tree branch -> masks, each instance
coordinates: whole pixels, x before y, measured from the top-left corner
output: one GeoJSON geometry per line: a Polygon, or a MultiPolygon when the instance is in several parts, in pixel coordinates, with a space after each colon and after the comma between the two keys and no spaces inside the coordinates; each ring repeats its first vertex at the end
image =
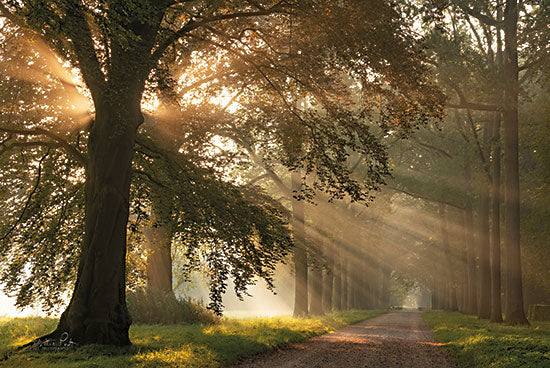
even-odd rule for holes
{"type": "Polygon", "coordinates": [[[148,173],[142,170],[136,169],[135,169],[132,171],[136,174],[138,174],[144,176],[150,181],[158,186],[159,186],[166,189],[170,189],[168,186],[159,181],[154,178],[148,173]]]}
{"type": "Polygon", "coordinates": [[[485,172],[490,180],[491,180],[491,175],[488,163],[483,150],[481,146],[477,132],[475,128],[475,125],[470,110],[467,110],[467,115],[474,137],[480,158],[485,172]]]}
{"type": "Polygon", "coordinates": [[[453,3],[459,7],[465,14],[470,15],[479,20],[481,23],[486,24],[492,26],[499,26],[503,23],[496,20],[490,16],[483,14],[480,12],[467,6],[463,1],[459,0],[454,0],[453,3]]]}
{"type": "Polygon", "coordinates": [[[159,43],[159,45],[153,53],[153,60],[158,60],[170,45],[190,32],[205,25],[224,20],[252,17],[257,17],[269,15],[276,13],[282,13],[284,7],[280,5],[283,2],[280,2],[269,8],[264,8],[260,10],[251,12],[239,12],[228,14],[222,14],[205,18],[198,21],[192,19],[180,29],[174,32],[159,43]]]}
{"type": "Polygon", "coordinates": [[[244,185],[249,186],[254,185],[256,183],[264,179],[269,177],[269,175],[267,174],[262,174],[252,179],[247,183],[244,185]]]}
{"type": "Polygon", "coordinates": [[[39,162],[37,173],[37,179],[35,185],[27,198],[26,203],[18,219],[17,220],[4,235],[0,238],[0,242],[4,241],[13,231],[22,220],[25,213],[29,206],[32,199],[38,188],[41,179],[42,167],[43,162],[49,155],[50,151],[48,150],[42,157],[39,162]]]}
{"type": "Polygon", "coordinates": [[[422,142],[418,139],[415,137],[412,139],[420,145],[435,151],[443,155],[448,158],[452,158],[452,157],[449,153],[442,149],[435,146],[431,145],[427,143],[422,142]]]}
{"type": "Polygon", "coordinates": [[[71,4],[65,9],[67,19],[72,20],[69,24],[67,35],[68,33],[74,46],[74,51],[82,73],[83,78],[91,92],[94,102],[97,106],[103,95],[106,88],[105,76],[101,70],[101,66],[94,47],[94,42],[90,28],[86,20],[81,4],[71,4]]]}
{"type": "Polygon", "coordinates": [[[445,80],[445,83],[451,87],[457,94],[460,100],[459,104],[451,104],[449,103],[445,104],[445,107],[450,108],[463,109],[467,109],[481,111],[491,111],[493,112],[498,111],[502,111],[505,109],[501,105],[472,103],[467,100],[465,95],[458,85],[449,80],[445,80]]]}
{"type": "Polygon", "coordinates": [[[10,144],[3,144],[3,148],[1,149],[0,150],[0,155],[1,157],[4,153],[8,152],[17,147],[45,147],[56,148],[60,146],[60,144],[55,142],[47,141],[28,141],[24,142],[14,142],[10,144]]]}
{"type": "Polygon", "coordinates": [[[87,159],[82,153],[69,143],[62,137],[52,132],[46,130],[42,128],[26,129],[3,127],[0,126],[0,132],[29,136],[43,135],[55,141],[58,145],[62,147],[70,154],[81,164],[84,166],[87,166],[87,159]]]}
{"type": "Polygon", "coordinates": [[[277,174],[270,168],[264,163],[262,159],[258,157],[250,145],[245,142],[241,140],[240,144],[244,147],[247,152],[254,163],[262,168],[283,194],[289,197],[292,197],[292,191],[285,185],[277,174]]]}

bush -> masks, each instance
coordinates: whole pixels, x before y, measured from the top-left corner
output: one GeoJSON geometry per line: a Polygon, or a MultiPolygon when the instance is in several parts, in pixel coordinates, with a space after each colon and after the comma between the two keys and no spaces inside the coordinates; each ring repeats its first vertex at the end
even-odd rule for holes
{"type": "Polygon", "coordinates": [[[144,324],[159,324],[194,323],[213,324],[218,322],[219,318],[213,312],[208,310],[200,303],[191,299],[177,299],[173,293],[169,292],[141,289],[136,290],[127,294],[127,304],[133,323],[144,324]]]}

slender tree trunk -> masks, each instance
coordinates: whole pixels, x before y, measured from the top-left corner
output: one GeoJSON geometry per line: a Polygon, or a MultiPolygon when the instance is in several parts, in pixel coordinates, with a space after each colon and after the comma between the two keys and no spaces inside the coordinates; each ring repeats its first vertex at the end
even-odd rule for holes
{"type": "Polygon", "coordinates": [[[519,145],[518,130],[518,94],[519,90],[518,75],[518,45],[517,38],[518,0],[506,0],[504,28],[505,38],[505,47],[504,74],[505,79],[503,124],[504,128],[504,157],[505,179],[505,236],[506,256],[506,269],[508,276],[506,299],[507,309],[506,322],[510,324],[528,324],[524,311],[521,262],[520,237],[520,209],[519,170],[519,156],[518,149],[519,145]]]}
{"type": "Polygon", "coordinates": [[[432,309],[441,309],[440,296],[438,281],[434,280],[433,283],[431,290],[431,299],[432,309]]]}
{"type": "Polygon", "coordinates": [[[383,268],[382,290],[382,303],[381,308],[385,309],[389,308],[390,304],[390,285],[391,271],[385,264],[383,268]]]}
{"type": "Polygon", "coordinates": [[[469,303],[468,294],[468,274],[466,257],[466,253],[464,253],[464,261],[463,259],[464,268],[462,277],[461,290],[461,301],[462,303],[460,312],[466,314],[468,313],[468,301],[469,303]]]}
{"type": "Polygon", "coordinates": [[[368,301],[369,281],[368,268],[365,254],[361,254],[359,259],[357,259],[356,268],[356,307],[361,309],[365,309],[369,308],[368,301]]]}
{"type": "Polygon", "coordinates": [[[373,304],[374,308],[380,308],[381,304],[381,294],[382,274],[382,270],[380,264],[375,260],[373,260],[373,264],[372,268],[373,272],[373,277],[371,282],[371,286],[373,293],[373,304]]]}
{"type": "Polygon", "coordinates": [[[325,313],[329,313],[332,311],[333,289],[335,274],[334,270],[335,266],[334,257],[334,250],[332,244],[327,244],[326,251],[326,266],[325,271],[323,274],[323,281],[322,304],[322,308],[325,313]]]}
{"type": "Polygon", "coordinates": [[[327,268],[323,274],[323,294],[322,307],[324,313],[328,313],[332,312],[333,308],[332,302],[333,296],[334,278],[334,274],[331,267],[330,269],[327,268]]]}
{"type": "MultiPolygon", "coordinates": [[[[305,242],[304,202],[293,199],[292,204],[293,217],[292,222],[292,227],[295,243],[293,259],[294,260],[295,280],[294,316],[303,316],[308,314],[308,265],[307,252],[305,242]]],[[[301,175],[299,171],[294,171],[291,173],[292,187],[293,192],[300,192],[301,175]]]]}
{"type": "Polygon", "coordinates": [[[491,295],[492,299],[491,304],[491,322],[502,322],[501,297],[501,269],[500,234],[500,203],[501,199],[500,190],[500,180],[501,172],[500,157],[501,153],[500,148],[500,113],[498,113],[495,120],[493,135],[493,171],[492,194],[492,230],[491,234],[492,238],[491,261],[491,295]]]}
{"type": "MultiPolygon", "coordinates": [[[[465,236],[467,247],[467,252],[468,296],[468,301],[467,314],[477,314],[477,287],[476,276],[475,253],[473,226],[473,211],[470,203],[468,201],[465,211],[465,236]]],[[[465,169],[466,191],[467,193],[471,192],[471,170],[468,162],[465,169]]]]}
{"type": "Polygon", "coordinates": [[[479,216],[479,234],[478,243],[479,265],[479,272],[478,276],[479,284],[479,298],[477,314],[479,318],[486,319],[490,319],[491,303],[491,279],[490,264],[489,211],[490,204],[489,189],[489,183],[483,181],[480,183],[479,216]]]}
{"type": "Polygon", "coordinates": [[[348,262],[346,259],[342,259],[341,268],[341,307],[342,310],[348,310],[349,308],[348,303],[347,305],[348,297],[347,299],[348,289],[348,262]]]}
{"type": "Polygon", "coordinates": [[[355,271],[356,271],[354,266],[355,262],[351,261],[348,261],[348,273],[347,271],[348,279],[348,291],[347,293],[348,299],[346,303],[347,307],[347,309],[351,309],[355,308],[355,271]]]}
{"type": "Polygon", "coordinates": [[[461,280],[460,297],[461,299],[460,312],[466,314],[468,313],[468,305],[469,301],[468,296],[468,282],[467,243],[467,235],[465,230],[466,228],[466,218],[465,211],[462,211],[461,215],[462,222],[462,226],[460,229],[462,230],[462,234],[456,233],[457,238],[463,239],[462,243],[461,252],[461,280]]]}
{"type": "Polygon", "coordinates": [[[341,250],[335,252],[334,267],[333,265],[334,275],[334,282],[333,303],[333,307],[336,312],[342,310],[342,306],[341,302],[342,298],[342,288],[341,290],[342,285],[341,281],[342,267],[342,261],[341,250]]]}
{"type": "Polygon", "coordinates": [[[311,281],[311,297],[309,314],[315,315],[319,315],[323,314],[322,301],[322,269],[319,265],[315,265],[310,269],[311,281]]]}
{"type": "MultiPolygon", "coordinates": [[[[502,114],[498,111],[495,115],[491,140],[492,144],[492,158],[493,178],[491,191],[492,215],[491,244],[491,301],[492,305],[490,322],[500,323],[503,321],[502,316],[501,285],[501,254],[500,217],[500,207],[502,198],[501,191],[501,139],[500,135],[502,114]]],[[[503,71],[503,41],[500,27],[497,27],[496,38],[496,44],[497,48],[496,55],[496,67],[500,75],[503,71]]],[[[497,12],[497,20],[502,22],[503,16],[503,9],[502,4],[499,0],[497,12]]]]}
{"type": "Polygon", "coordinates": [[[445,284],[445,308],[448,310],[457,311],[456,294],[454,287],[454,282],[455,270],[450,247],[449,238],[447,218],[446,209],[446,205],[440,203],[439,211],[441,226],[442,245],[444,252],[446,265],[443,279],[445,284]]]}
{"type": "Polygon", "coordinates": [[[87,169],[85,231],[75,287],[70,303],[62,315],[57,328],[49,337],[58,338],[64,332],[68,332],[69,337],[80,344],[89,344],[130,345],[128,331],[131,321],[126,305],[125,287],[126,236],[129,211],[129,192],[132,173],[132,161],[134,150],[135,135],[142,118],[139,108],[139,99],[130,99],[126,102],[120,101],[107,102],[97,107],[95,121],[92,127],[88,145],[88,154],[89,160],[87,169]]]}

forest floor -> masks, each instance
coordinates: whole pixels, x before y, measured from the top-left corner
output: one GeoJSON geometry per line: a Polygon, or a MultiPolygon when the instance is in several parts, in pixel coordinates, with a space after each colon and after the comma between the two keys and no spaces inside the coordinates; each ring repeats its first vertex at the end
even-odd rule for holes
{"type": "Polygon", "coordinates": [[[345,327],[333,333],[313,338],[303,342],[294,344],[278,350],[255,357],[232,367],[244,368],[277,367],[281,368],[302,367],[333,367],[337,368],[350,367],[379,367],[390,368],[395,367],[444,368],[455,367],[445,351],[441,348],[441,344],[434,341],[431,329],[422,319],[422,311],[402,311],[387,314],[345,327]]]}
{"type": "Polygon", "coordinates": [[[353,310],[306,318],[279,317],[238,319],[227,318],[214,325],[187,324],[165,325],[132,325],[130,329],[130,338],[133,345],[126,348],[92,345],[56,351],[45,351],[33,349],[18,351],[17,347],[49,332],[55,328],[57,321],[53,319],[35,318],[0,318],[0,367],[53,367],[57,368],[90,367],[178,367],[215,368],[228,365],[246,357],[252,356],[315,336],[332,332],[346,325],[374,317],[387,312],[382,310],[353,310]]]}
{"type": "Polygon", "coordinates": [[[507,368],[550,368],[550,322],[539,322],[531,321],[531,326],[509,326],[502,324],[491,323],[486,320],[481,320],[474,316],[465,315],[457,312],[426,311],[423,316],[426,322],[432,327],[436,340],[442,343],[460,367],[507,368]]]}

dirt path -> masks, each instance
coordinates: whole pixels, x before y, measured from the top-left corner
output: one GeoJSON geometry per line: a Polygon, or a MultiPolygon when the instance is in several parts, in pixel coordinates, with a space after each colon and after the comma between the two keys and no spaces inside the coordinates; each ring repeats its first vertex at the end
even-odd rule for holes
{"type": "Polygon", "coordinates": [[[346,327],[334,333],[321,336],[252,358],[232,367],[237,368],[254,368],[329,367],[346,368],[350,367],[389,368],[393,367],[422,368],[452,368],[456,367],[449,359],[438,343],[434,342],[430,328],[423,320],[419,311],[402,311],[387,314],[352,325],[346,327]]]}

